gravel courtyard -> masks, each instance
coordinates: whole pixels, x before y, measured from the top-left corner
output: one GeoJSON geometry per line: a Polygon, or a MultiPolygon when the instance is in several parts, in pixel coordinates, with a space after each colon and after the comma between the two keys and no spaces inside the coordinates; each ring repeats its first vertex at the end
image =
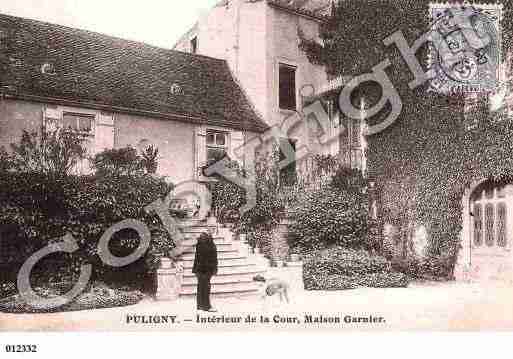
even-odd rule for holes
{"type": "Polygon", "coordinates": [[[183,299],[177,302],[156,302],[148,298],[137,305],[121,308],[66,313],[29,315],[0,314],[0,330],[5,331],[152,331],[217,329],[230,330],[251,329],[260,330],[283,329],[288,330],[317,329],[357,330],[513,330],[513,286],[499,283],[478,284],[449,282],[451,283],[417,283],[403,289],[362,289],[332,292],[309,292],[298,290],[292,291],[290,305],[281,304],[277,301],[263,302],[256,298],[219,298],[214,300],[218,313],[196,312],[194,299],[183,299]],[[308,323],[305,317],[322,318],[333,323],[308,323]],[[372,316],[371,323],[366,319],[362,319],[358,322],[347,322],[350,318],[368,318],[372,316]],[[248,316],[253,317],[254,323],[244,323],[248,316]],[[203,322],[198,324],[197,313],[203,322]],[[269,318],[269,322],[265,322],[261,317],[269,318]],[[334,318],[340,318],[339,322],[334,322],[334,318]]]}

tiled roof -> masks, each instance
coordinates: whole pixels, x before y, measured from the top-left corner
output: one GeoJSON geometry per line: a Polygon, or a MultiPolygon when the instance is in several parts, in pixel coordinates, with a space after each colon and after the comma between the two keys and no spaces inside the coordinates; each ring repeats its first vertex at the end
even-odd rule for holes
{"type": "Polygon", "coordinates": [[[115,112],[122,111],[150,114],[156,117],[249,130],[260,132],[267,128],[233,77],[226,61],[207,57],[154,47],[143,43],[125,40],[101,34],[0,14],[0,90],[3,94],[29,98],[58,99],[75,103],[100,105],[115,112]],[[53,64],[56,74],[43,74],[40,67],[45,63],[53,64]]]}
{"type": "Polygon", "coordinates": [[[310,16],[322,18],[328,16],[330,13],[333,0],[267,0],[270,4],[274,5],[301,13],[310,16]]]}

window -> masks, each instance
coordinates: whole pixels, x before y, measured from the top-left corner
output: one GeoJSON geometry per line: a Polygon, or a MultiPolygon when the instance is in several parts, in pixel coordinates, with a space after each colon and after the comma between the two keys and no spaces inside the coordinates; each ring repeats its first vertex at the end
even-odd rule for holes
{"type": "Polygon", "coordinates": [[[226,132],[212,131],[207,131],[206,137],[207,153],[207,162],[209,163],[218,161],[222,159],[227,155],[228,149],[228,135],[226,132]]]}
{"type": "Polygon", "coordinates": [[[473,226],[473,243],[475,248],[486,247],[508,247],[508,202],[506,196],[506,186],[501,183],[495,183],[491,181],[487,181],[476,188],[471,197],[471,202],[473,226]]]}
{"type": "Polygon", "coordinates": [[[198,39],[199,38],[195,37],[191,39],[190,43],[191,53],[196,54],[198,49],[198,39]]]}
{"type": "Polygon", "coordinates": [[[296,110],[296,67],[291,66],[283,64],[279,64],[279,105],[280,109],[292,110],[296,110]]]}
{"type": "Polygon", "coordinates": [[[495,239],[494,227],[495,221],[495,216],[494,205],[490,203],[488,203],[485,207],[485,241],[486,245],[490,247],[494,245],[495,239]]]}
{"type": "Polygon", "coordinates": [[[507,208],[505,203],[498,203],[497,208],[497,242],[498,246],[502,247],[506,247],[507,243],[506,232],[506,228],[507,208]]]}
{"type": "Polygon", "coordinates": [[[482,244],[482,208],[481,204],[477,203],[474,206],[474,245],[477,246],[481,246],[482,244]]]}
{"type": "Polygon", "coordinates": [[[287,159],[288,164],[284,167],[280,169],[280,181],[282,185],[289,186],[295,184],[297,179],[296,166],[296,140],[288,139],[282,138],[284,139],[280,139],[280,162],[287,159]],[[292,153],[288,153],[285,151],[292,151],[292,153]]]}
{"type": "Polygon", "coordinates": [[[86,135],[93,135],[93,126],[95,118],[93,115],[72,113],[68,112],[64,112],[62,118],[62,127],[66,129],[70,129],[76,132],[86,135]]]}

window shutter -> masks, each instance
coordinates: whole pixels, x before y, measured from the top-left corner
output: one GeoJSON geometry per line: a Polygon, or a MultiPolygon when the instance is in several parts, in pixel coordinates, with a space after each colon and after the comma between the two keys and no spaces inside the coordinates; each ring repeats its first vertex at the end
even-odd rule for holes
{"type": "Polygon", "coordinates": [[[292,110],[296,110],[296,69],[295,67],[279,63],[279,106],[281,109],[292,110]]]}
{"type": "Polygon", "coordinates": [[[94,140],[95,144],[94,149],[95,153],[99,153],[106,149],[110,149],[114,148],[114,116],[101,113],[98,117],[97,123],[95,127],[95,135],[94,140]]]}
{"type": "Polygon", "coordinates": [[[244,139],[245,137],[243,132],[239,131],[232,131],[230,137],[229,156],[231,160],[236,161],[241,165],[239,166],[244,166],[244,139]]]}
{"type": "Polygon", "coordinates": [[[195,131],[195,157],[196,161],[195,166],[195,178],[198,178],[200,175],[200,167],[206,164],[206,126],[196,126],[195,131]]]}

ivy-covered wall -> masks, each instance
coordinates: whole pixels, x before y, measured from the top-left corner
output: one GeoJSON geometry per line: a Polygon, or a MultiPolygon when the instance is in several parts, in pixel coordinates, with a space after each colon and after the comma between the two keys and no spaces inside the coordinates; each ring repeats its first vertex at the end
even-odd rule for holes
{"type": "MultiPolygon", "coordinates": [[[[505,110],[490,113],[485,99],[465,115],[463,102],[456,96],[443,96],[427,91],[427,84],[412,91],[407,85],[414,77],[395,46],[385,47],[382,40],[395,31],[401,30],[410,44],[429,28],[429,1],[420,0],[342,1],[321,37],[330,40],[324,48],[305,38],[301,46],[310,56],[311,60],[325,64],[333,76],[344,75],[357,75],[367,72],[375,65],[387,58],[392,62],[387,71],[401,97],[403,108],[397,120],[383,132],[368,137],[368,158],[369,174],[374,180],[380,195],[380,216],[383,222],[393,224],[402,240],[411,238],[413,224],[425,225],[428,235],[428,251],[431,256],[445,258],[454,265],[460,245],[460,234],[462,227],[462,195],[474,180],[486,178],[505,179],[513,178],[513,119],[508,117],[505,110]]],[[[513,1],[502,1],[503,7],[502,36],[502,50],[503,60],[512,58],[505,56],[510,52],[512,40],[513,12],[513,1]]],[[[368,98],[377,98],[375,86],[368,86],[361,91],[368,98]]],[[[370,119],[370,123],[382,121],[386,114],[386,110],[370,119]]],[[[417,52],[418,59],[426,59],[426,47],[417,52]]],[[[505,62],[504,66],[511,67],[511,63],[505,62]]],[[[462,2],[449,1],[458,5],[462,2]]],[[[485,1],[489,4],[497,1],[485,1]]]]}

